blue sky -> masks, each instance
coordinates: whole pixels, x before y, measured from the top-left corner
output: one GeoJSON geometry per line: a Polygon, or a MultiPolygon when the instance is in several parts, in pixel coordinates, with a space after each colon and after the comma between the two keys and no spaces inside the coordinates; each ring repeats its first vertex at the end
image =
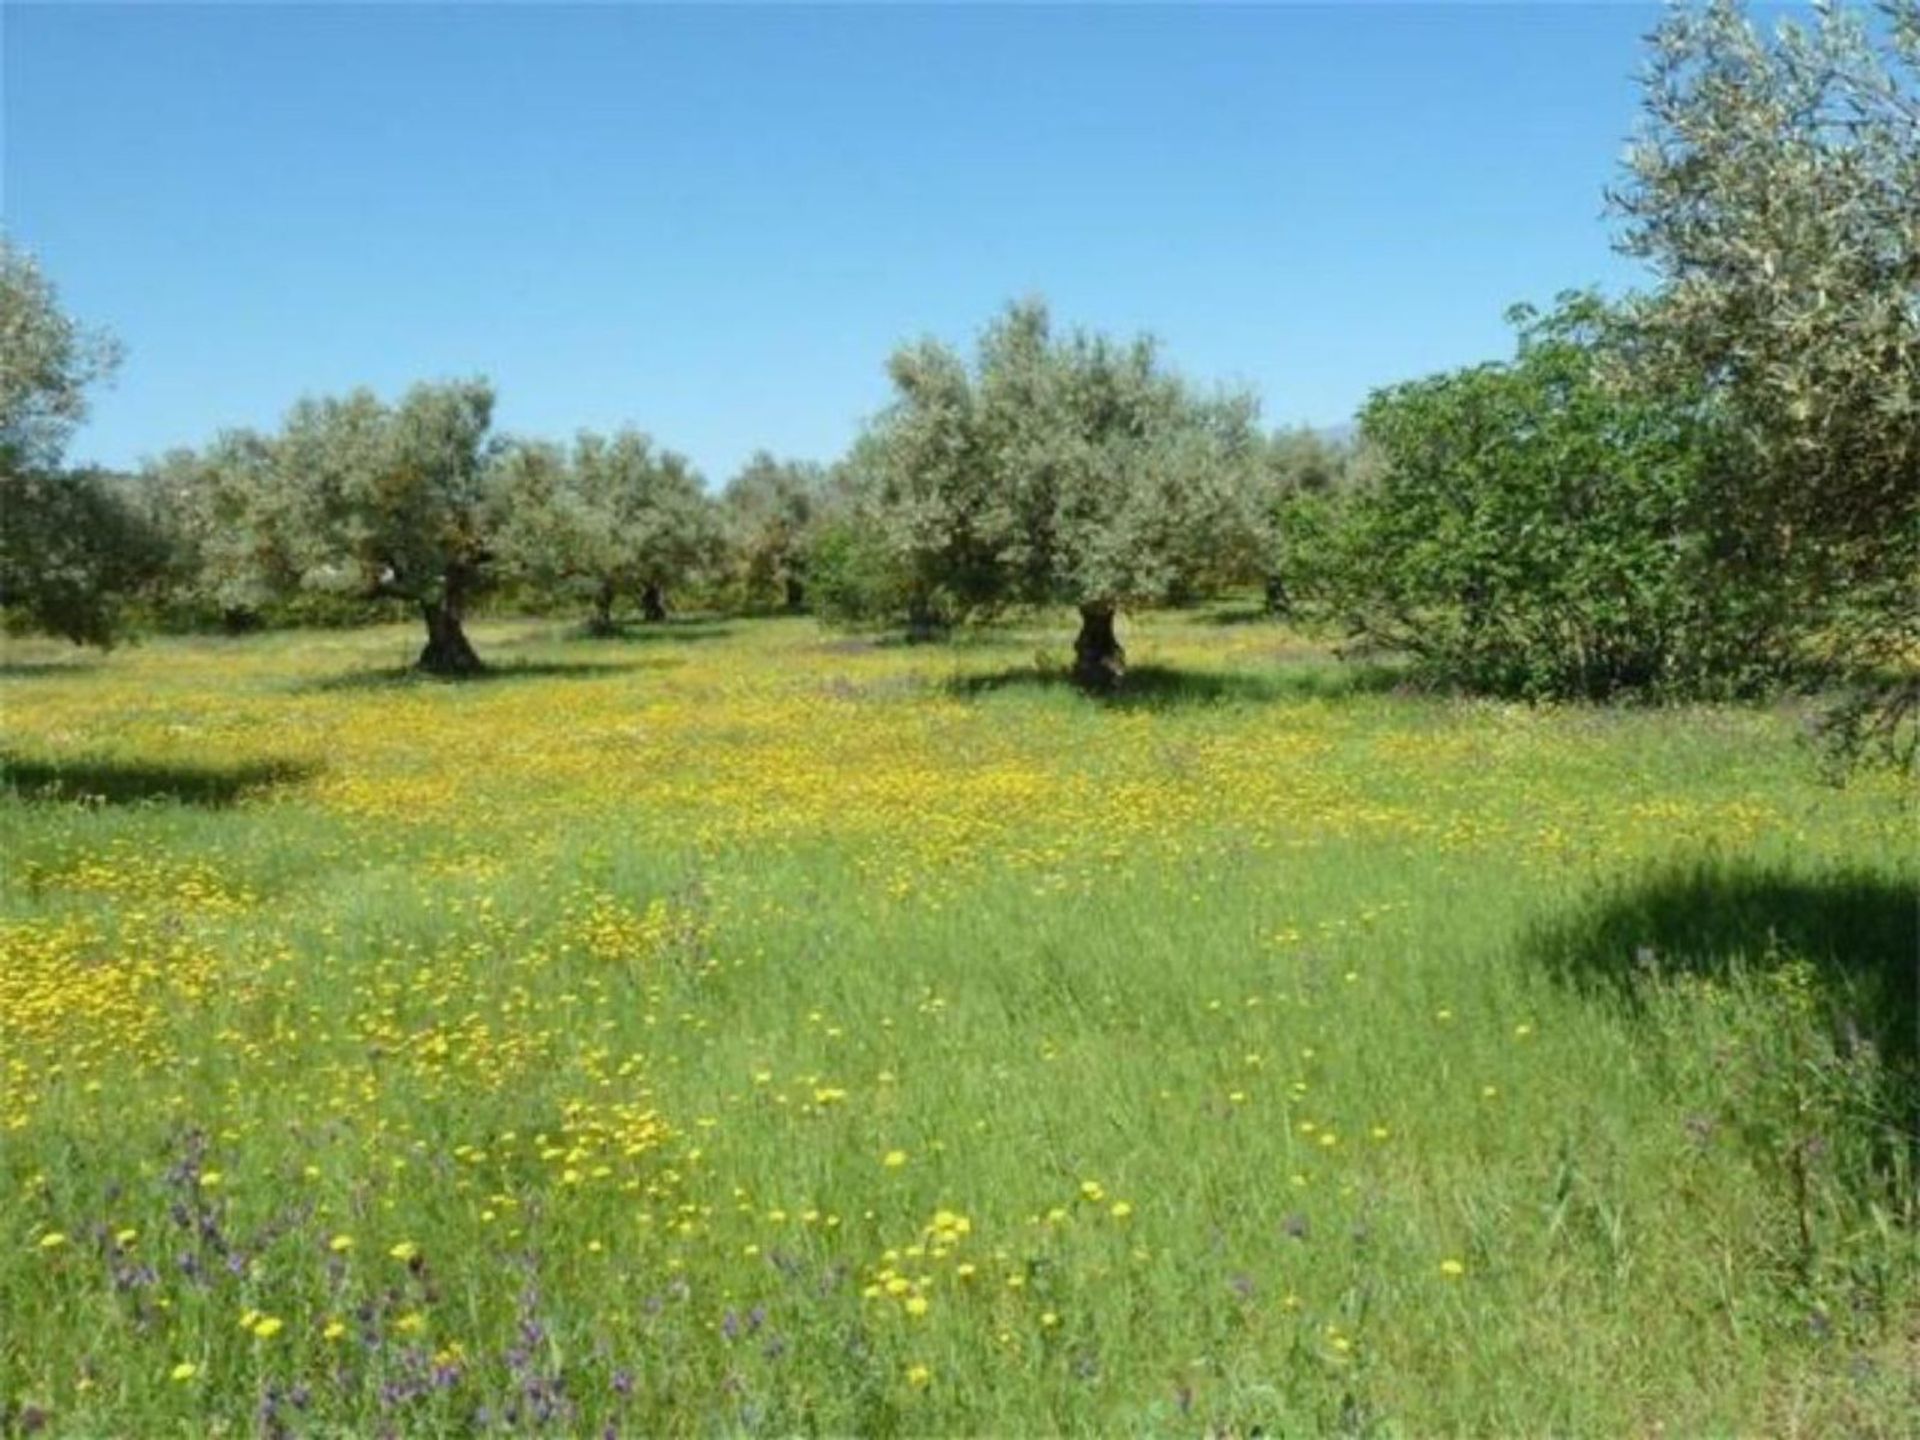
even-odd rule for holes
{"type": "Polygon", "coordinates": [[[4,12],[4,212],[12,236],[39,253],[71,313],[114,329],[129,353],[70,456],[119,466],[234,424],[271,425],[297,395],[368,384],[390,395],[415,378],[484,373],[496,380],[504,429],[558,436],[633,421],[694,458],[717,484],[755,447],[827,460],[886,399],[885,354],[925,333],[963,343],[1009,297],[1043,293],[1061,319],[1121,332],[1151,330],[1189,376],[1255,385],[1271,422],[1341,423],[1374,385],[1506,352],[1505,306],[1581,284],[1629,284],[1638,271],[1612,253],[1601,201],[1634,120],[1641,37],[1658,13],[1645,6],[1365,6],[1244,9],[845,9],[42,7],[8,4],[4,12]]]}

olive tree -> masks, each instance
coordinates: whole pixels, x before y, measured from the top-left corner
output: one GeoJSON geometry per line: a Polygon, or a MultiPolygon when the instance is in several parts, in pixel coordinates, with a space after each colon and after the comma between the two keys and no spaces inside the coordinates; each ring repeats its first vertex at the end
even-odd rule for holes
{"type": "Polygon", "coordinates": [[[935,341],[897,351],[889,366],[897,398],[877,421],[867,450],[878,511],[919,608],[942,596],[957,606],[985,610],[1010,602],[1072,604],[1080,613],[1074,675],[1089,688],[1113,687],[1125,673],[1115,617],[1127,607],[1165,602],[1205,582],[1223,552],[1251,550],[1258,530],[1254,499],[1259,445],[1254,402],[1244,395],[1201,396],[1162,365],[1150,339],[1122,343],[1081,331],[1056,335],[1044,304],[1011,305],[982,335],[972,366],[935,341]]]}
{"type": "Polygon", "coordinates": [[[496,497],[499,554],[505,567],[548,588],[583,588],[592,599],[594,631],[611,633],[614,606],[621,595],[636,594],[647,621],[666,619],[668,591],[713,561],[720,543],[718,520],[697,470],[680,454],[656,447],[647,435],[627,427],[609,437],[582,431],[570,452],[540,441],[509,445],[501,459],[496,497]]]}
{"type": "Polygon", "coordinates": [[[1787,577],[1800,644],[1831,666],[1863,700],[1842,717],[1855,733],[1876,729],[1910,749],[1920,692],[1912,658],[1920,651],[1920,364],[1920,0],[1884,0],[1878,19],[1820,4],[1810,25],[1789,21],[1764,36],[1732,0],[1670,12],[1655,32],[1644,87],[1645,120],[1612,205],[1625,223],[1622,247],[1652,263],[1660,284],[1636,304],[1637,364],[1649,385],[1706,383],[1725,416],[1734,461],[1717,471],[1715,507],[1739,527],[1747,584],[1787,577]]]}
{"type": "Polygon", "coordinates": [[[9,474],[57,469],[71,433],[87,416],[87,392],[94,383],[110,376],[120,361],[120,348],[108,334],[81,326],[61,310],[56,291],[31,255],[0,233],[0,467],[9,474]]]}
{"type": "Polygon", "coordinates": [[[66,441],[86,416],[88,388],[113,373],[120,351],[110,336],[81,327],[61,310],[55,290],[31,256],[0,234],[0,604],[11,624],[47,631],[80,643],[108,645],[120,626],[123,603],[165,562],[163,543],[115,478],[97,470],[62,470],[66,441]]]}
{"type": "Polygon", "coordinates": [[[258,622],[261,611],[276,597],[299,589],[311,537],[304,530],[296,492],[279,484],[276,439],[248,428],[223,431],[205,448],[176,447],[144,465],[137,479],[141,501],[155,526],[168,537],[170,563],[160,585],[164,604],[193,613],[216,615],[227,629],[238,632],[258,622]]]}
{"type": "Polygon", "coordinates": [[[1274,431],[1266,438],[1259,473],[1259,515],[1265,530],[1259,538],[1259,552],[1253,564],[1263,588],[1268,611],[1281,615],[1292,609],[1285,558],[1291,540],[1283,531],[1301,499],[1327,496],[1347,479],[1351,466],[1351,447],[1307,426],[1298,426],[1274,431]]]}
{"type": "Polygon", "coordinates": [[[826,507],[826,474],[819,466],[804,462],[779,460],[765,450],[757,451],[725,487],[721,500],[730,548],[738,563],[747,604],[757,606],[777,604],[794,613],[805,606],[810,544],[826,507]]]}
{"type": "Polygon", "coordinates": [[[293,405],[278,433],[267,440],[241,435],[223,438],[199,464],[204,523],[226,533],[209,547],[216,583],[240,593],[314,589],[402,599],[418,607],[428,635],[417,664],[425,672],[458,677],[484,668],[464,632],[466,609],[491,578],[494,509],[490,502],[494,446],[489,437],[494,393],[484,379],[416,385],[394,406],[363,389],[343,397],[305,398],[293,405]]]}

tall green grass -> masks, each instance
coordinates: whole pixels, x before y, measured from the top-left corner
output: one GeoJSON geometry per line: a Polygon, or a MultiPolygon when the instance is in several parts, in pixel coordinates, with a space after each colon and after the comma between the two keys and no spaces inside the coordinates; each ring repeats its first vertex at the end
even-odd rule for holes
{"type": "Polygon", "coordinates": [[[80,665],[25,647],[6,676],[0,960],[0,1404],[9,1428],[67,1434],[597,1433],[1910,1434],[1916,1394],[1915,903],[1909,796],[1893,776],[1824,785],[1789,716],[1758,711],[1539,711],[1408,696],[1272,627],[1183,616],[1144,625],[1128,640],[1144,681],[1117,705],[1087,701],[1046,675],[1059,637],[1037,629],[911,649],[831,637],[800,621],[732,621],[588,643],[551,624],[480,627],[504,679],[466,687],[394,679],[402,630],[155,644],[80,665]]]}

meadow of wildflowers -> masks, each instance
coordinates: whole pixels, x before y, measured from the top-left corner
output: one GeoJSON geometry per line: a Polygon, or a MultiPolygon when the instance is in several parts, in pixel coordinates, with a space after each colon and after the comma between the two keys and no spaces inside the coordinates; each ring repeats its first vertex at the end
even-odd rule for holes
{"type": "Polygon", "coordinates": [[[460,686],[400,679],[410,629],[149,643],[99,658],[21,642],[0,656],[0,1431],[69,1434],[1287,1433],[1907,1434],[1920,1413],[1911,978],[1916,872],[1910,790],[1886,772],[1827,784],[1785,711],[1536,709],[1399,694],[1389,673],[1342,668],[1284,630],[1212,612],[1151,619],[1128,636],[1138,683],[1107,704],[1053,682],[1043,628],[907,648],[786,621],[690,621],[601,642],[532,620],[477,627],[496,675],[460,686]]]}

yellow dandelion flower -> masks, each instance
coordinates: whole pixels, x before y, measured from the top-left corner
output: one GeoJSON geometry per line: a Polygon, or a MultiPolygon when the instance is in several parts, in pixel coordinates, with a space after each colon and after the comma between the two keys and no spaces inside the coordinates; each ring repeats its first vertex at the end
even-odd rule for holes
{"type": "Polygon", "coordinates": [[[329,1242],[329,1249],[335,1253],[343,1253],[352,1249],[355,1243],[352,1236],[345,1234],[335,1234],[329,1242]]]}
{"type": "Polygon", "coordinates": [[[344,1322],[336,1317],[328,1321],[322,1332],[323,1338],[328,1341],[336,1341],[345,1335],[347,1328],[344,1322]]]}
{"type": "Polygon", "coordinates": [[[906,1370],[905,1377],[910,1386],[917,1389],[928,1386],[932,1377],[932,1373],[929,1367],[924,1364],[916,1364],[911,1366],[906,1370]]]}
{"type": "Polygon", "coordinates": [[[903,1308],[909,1316],[917,1318],[924,1316],[929,1308],[929,1301],[923,1296],[915,1295],[905,1300],[903,1308]]]}
{"type": "Polygon", "coordinates": [[[198,1372],[198,1367],[194,1362],[183,1361],[173,1366],[170,1372],[170,1379],[176,1382],[184,1382],[192,1379],[198,1372]]]}
{"type": "Polygon", "coordinates": [[[278,1334],[283,1327],[284,1322],[278,1317],[268,1315],[259,1317],[252,1326],[252,1332],[258,1339],[269,1339],[278,1334]]]}
{"type": "Polygon", "coordinates": [[[1123,1200],[1114,1202],[1110,1209],[1111,1216],[1117,1220],[1126,1220],[1133,1212],[1133,1207],[1129,1202],[1123,1200]]]}
{"type": "Polygon", "coordinates": [[[882,1163],[887,1168],[899,1168],[907,1164],[908,1156],[904,1150],[894,1149],[887,1152],[883,1158],[882,1163]]]}
{"type": "Polygon", "coordinates": [[[42,1236],[38,1243],[39,1248],[43,1250],[52,1250],[64,1246],[69,1239],[63,1232],[53,1231],[42,1236]]]}
{"type": "Polygon", "coordinates": [[[1457,1278],[1465,1274],[1465,1266],[1459,1259],[1449,1258],[1442,1261],[1439,1268],[1443,1274],[1450,1278],[1457,1278]]]}
{"type": "Polygon", "coordinates": [[[414,1259],[419,1253],[418,1246],[412,1241],[402,1241],[391,1247],[388,1253],[394,1259],[404,1262],[408,1262],[414,1259]]]}

